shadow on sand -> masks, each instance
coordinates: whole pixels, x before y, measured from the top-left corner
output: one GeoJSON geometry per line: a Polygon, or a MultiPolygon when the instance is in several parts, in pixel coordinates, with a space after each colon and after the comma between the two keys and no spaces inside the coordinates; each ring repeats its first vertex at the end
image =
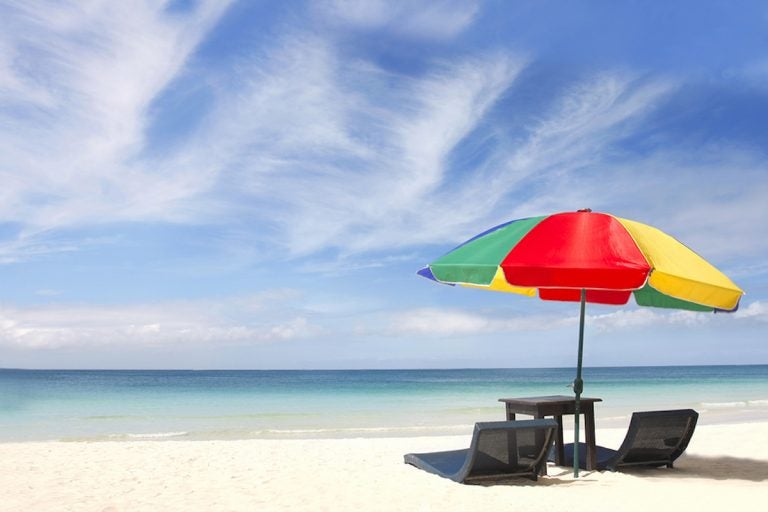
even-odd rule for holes
{"type": "MultiPolygon", "coordinates": [[[[622,468],[620,472],[640,478],[697,478],[719,480],[742,480],[754,482],[763,482],[768,481],[768,460],[762,460],[724,456],[709,457],[692,455],[687,455],[675,463],[674,469],[660,468],[622,468]]],[[[557,477],[570,475],[570,469],[549,467],[549,475],[557,477]]],[[[553,484],[558,481],[549,479],[547,483],[553,484]]],[[[585,472],[585,476],[589,476],[590,472],[585,472]]],[[[567,483],[562,481],[558,483],[567,483]]]]}
{"type": "Polygon", "coordinates": [[[679,478],[698,477],[719,480],[729,480],[736,479],[757,482],[768,481],[768,461],[762,460],[724,456],[707,457],[692,455],[687,455],[675,466],[675,470],[669,472],[670,476],[679,478]]]}
{"type": "MultiPolygon", "coordinates": [[[[673,469],[661,468],[623,468],[620,472],[637,478],[662,479],[697,478],[719,480],[743,480],[755,482],[761,482],[768,481],[768,461],[724,456],[710,457],[688,455],[678,461],[673,469]]],[[[589,477],[595,473],[588,471],[584,471],[581,479],[577,480],[561,477],[568,477],[573,473],[570,468],[550,466],[548,468],[549,477],[542,477],[536,482],[522,478],[497,479],[486,481],[473,482],[473,485],[488,486],[500,485],[519,486],[549,486],[570,485],[592,481],[589,477]]]]}

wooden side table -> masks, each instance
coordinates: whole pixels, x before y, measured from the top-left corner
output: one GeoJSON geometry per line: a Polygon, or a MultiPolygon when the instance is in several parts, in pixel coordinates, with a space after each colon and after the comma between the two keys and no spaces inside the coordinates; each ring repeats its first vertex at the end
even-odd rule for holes
{"type": "MultiPolygon", "coordinates": [[[[515,420],[517,414],[531,415],[535,418],[543,418],[547,416],[553,416],[558,425],[556,432],[555,445],[555,464],[562,466],[565,460],[564,451],[562,415],[575,415],[575,396],[555,395],[554,396],[511,398],[500,398],[499,401],[504,403],[506,408],[506,417],[509,422],[515,420]]],[[[586,447],[586,470],[592,470],[596,469],[596,447],[595,434],[594,403],[603,400],[599,398],[580,397],[580,414],[584,415],[584,424],[586,447]]]]}

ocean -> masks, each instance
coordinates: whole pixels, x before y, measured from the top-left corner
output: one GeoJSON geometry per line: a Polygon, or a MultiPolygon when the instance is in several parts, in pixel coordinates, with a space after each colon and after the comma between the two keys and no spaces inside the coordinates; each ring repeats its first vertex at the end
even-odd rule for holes
{"type": "MultiPolygon", "coordinates": [[[[536,369],[448,369],[444,370],[188,371],[6,370],[0,370],[0,442],[35,441],[218,439],[407,436],[459,434],[470,432],[475,421],[504,420],[504,408],[497,398],[572,394],[569,385],[575,374],[574,368],[544,368],[536,369]]],[[[768,419],[768,365],[740,366],[606,367],[584,368],[585,396],[603,398],[596,406],[597,427],[626,427],[632,411],[678,408],[693,408],[700,412],[700,423],[744,422],[768,419]]]]}

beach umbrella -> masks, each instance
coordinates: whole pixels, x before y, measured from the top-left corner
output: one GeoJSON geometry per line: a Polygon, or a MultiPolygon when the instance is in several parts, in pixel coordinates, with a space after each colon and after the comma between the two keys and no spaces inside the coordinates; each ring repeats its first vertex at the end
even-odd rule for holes
{"type": "Polygon", "coordinates": [[[483,289],[516,293],[551,301],[580,302],[580,318],[576,377],[573,383],[575,406],[574,476],[578,477],[579,401],[583,390],[582,367],[585,309],[586,303],[625,305],[633,294],[637,305],[705,312],[735,311],[744,292],[725,275],[675,238],[649,225],[586,209],[511,221],[492,228],[465,242],[419,271],[421,276],[443,283],[483,289]]]}

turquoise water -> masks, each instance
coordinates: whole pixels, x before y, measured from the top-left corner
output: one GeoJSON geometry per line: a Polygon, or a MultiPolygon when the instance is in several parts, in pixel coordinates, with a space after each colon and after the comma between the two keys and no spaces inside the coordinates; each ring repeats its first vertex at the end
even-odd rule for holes
{"type": "MultiPolygon", "coordinates": [[[[553,369],[365,370],[343,371],[102,371],[0,370],[0,441],[53,440],[215,439],[428,435],[465,433],[475,421],[503,420],[505,411],[497,398],[571,394],[568,385],[575,375],[572,368],[553,369]]],[[[689,407],[699,410],[701,423],[754,421],[768,419],[768,365],[720,366],[585,368],[585,395],[604,399],[595,406],[598,427],[625,426],[632,411],[689,407]]]]}

